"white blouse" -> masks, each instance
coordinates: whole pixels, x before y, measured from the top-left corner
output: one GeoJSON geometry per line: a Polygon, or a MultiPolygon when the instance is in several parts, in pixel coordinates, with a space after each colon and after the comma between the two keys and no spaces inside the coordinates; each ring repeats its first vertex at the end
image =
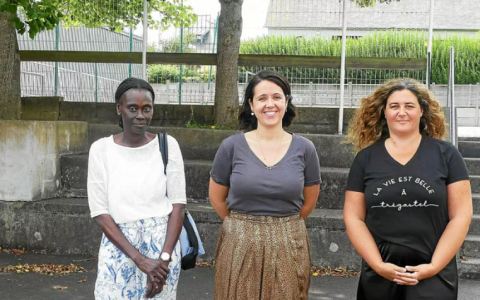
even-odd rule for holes
{"type": "Polygon", "coordinates": [[[167,177],[164,173],[164,167],[159,147],[158,136],[148,143],[140,147],[135,148],[122,146],[115,143],[112,136],[100,139],[92,144],[89,154],[87,187],[89,207],[92,218],[102,214],[109,214],[117,224],[135,221],[153,217],[161,217],[169,215],[173,209],[172,204],[186,204],[186,194],[185,177],[183,160],[179,145],[175,138],[168,136],[168,152],[167,177]]]}

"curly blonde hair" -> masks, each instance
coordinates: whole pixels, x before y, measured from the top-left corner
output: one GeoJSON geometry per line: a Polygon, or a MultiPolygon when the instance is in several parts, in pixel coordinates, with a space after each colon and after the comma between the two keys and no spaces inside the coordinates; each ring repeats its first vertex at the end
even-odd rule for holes
{"type": "Polygon", "coordinates": [[[348,132],[348,142],[353,144],[357,152],[381,139],[385,140],[390,136],[384,112],[389,97],[393,92],[407,89],[415,95],[423,111],[423,115],[420,120],[419,130],[421,134],[443,140],[446,129],[445,120],[443,110],[433,94],[424,85],[413,79],[403,78],[398,78],[386,82],[377,88],[374,93],[362,99],[360,106],[356,111],[354,116],[350,122],[348,132]]]}

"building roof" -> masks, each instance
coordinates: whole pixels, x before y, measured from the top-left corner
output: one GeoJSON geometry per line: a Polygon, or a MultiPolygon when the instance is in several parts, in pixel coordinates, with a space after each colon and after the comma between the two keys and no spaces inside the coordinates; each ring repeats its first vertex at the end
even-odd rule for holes
{"type": "MultiPolygon", "coordinates": [[[[341,0],[270,0],[265,26],[270,29],[333,29],[342,27],[342,17],[343,5],[341,0]]],[[[361,8],[348,1],[347,6],[348,18],[347,26],[351,29],[392,29],[396,28],[407,29],[424,29],[429,27],[429,10],[430,0],[401,0],[390,4],[378,3],[372,7],[361,8]]],[[[480,30],[480,0],[436,0],[434,11],[434,30],[464,30],[473,31],[480,30]]]]}

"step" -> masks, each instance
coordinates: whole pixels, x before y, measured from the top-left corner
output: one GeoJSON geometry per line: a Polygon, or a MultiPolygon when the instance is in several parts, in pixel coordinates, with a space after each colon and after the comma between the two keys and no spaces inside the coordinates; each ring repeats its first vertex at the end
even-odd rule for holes
{"type": "MultiPolygon", "coordinates": [[[[28,250],[43,250],[50,254],[87,254],[94,255],[98,252],[101,236],[101,232],[95,222],[89,215],[88,200],[84,198],[64,198],[32,202],[12,203],[0,202],[0,215],[9,215],[6,226],[5,234],[0,235],[0,246],[16,247],[21,246],[28,250]],[[37,238],[41,236],[41,241],[37,238]]],[[[343,266],[358,271],[361,261],[348,239],[340,210],[328,210],[316,209],[306,221],[310,239],[312,259],[314,265],[327,265],[335,268],[343,266]]],[[[218,236],[220,231],[221,221],[210,205],[189,203],[187,207],[195,221],[206,252],[202,259],[208,261],[213,261],[218,236]]]]}
{"type": "Polygon", "coordinates": [[[468,234],[463,244],[461,251],[461,255],[467,257],[476,258],[480,258],[480,235],[472,235],[468,234]]]}
{"type": "Polygon", "coordinates": [[[475,214],[480,214],[480,194],[474,194],[476,193],[472,194],[473,212],[475,214]]]}
{"type": "Polygon", "coordinates": [[[460,142],[461,141],[469,141],[480,142],[480,137],[458,137],[458,141],[460,142]]]}
{"type": "Polygon", "coordinates": [[[458,148],[460,152],[464,158],[480,158],[480,141],[459,141],[458,144],[458,148]]]}
{"type": "MultiPolygon", "coordinates": [[[[150,131],[155,133],[160,132],[166,132],[176,138],[180,146],[184,160],[213,160],[220,144],[225,138],[238,132],[229,130],[212,130],[166,127],[151,127],[150,131]]],[[[355,155],[353,147],[349,144],[345,144],[346,138],[345,136],[325,134],[300,134],[313,142],[317,150],[321,165],[325,167],[349,168],[353,160],[355,155]]],[[[106,137],[120,132],[118,126],[106,124],[89,124],[89,147],[95,141],[103,137],[106,137]]]]}
{"type": "MultiPolygon", "coordinates": [[[[61,157],[61,164],[62,184],[65,197],[87,197],[86,187],[87,181],[88,154],[82,154],[80,155],[72,155],[61,157]]],[[[328,209],[342,209],[346,183],[348,175],[348,169],[340,168],[322,168],[322,179],[321,190],[317,207],[328,209]]],[[[200,160],[185,160],[186,191],[187,198],[195,203],[209,203],[208,198],[208,190],[212,161],[200,160]]]]}
{"type": "Polygon", "coordinates": [[[471,185],[472,193],[479,194],[480,194],[480,175],[470,175],[470,179],[471,185]]]}
{"type": "Polygon", "coordinates": [[[461,257],[463,258],[458,261],[457,268],[458,266],[459,277],[463,279],[476,280],[480,280],[480,258],[461,257]]]}
{"type": "Polygon", "coordinates": [[[476,235],[480,235],[480,214],[473,214],[473,216],[472,221],[470,225],[469,234],[476,235]]]}
{"type": "Polygon", "coordinates": [[[470,175],[480,175],[480,158],[464,158],[468,171],[470,175]]]}
{"type": "MultiPolygon", "coordinates": [[[[101,232],[94,220],[90,218],[87,198],[61,198],[33,202],[0,202],[0,215],[7,215],[4,234],[0,235],[0,246],[14,248],[21,246],[28,250],[42,250],[52,254],[85,254],[96,255],[100,242],[101,232]]],[[[358,270],[360,266],[360,258],[352,246],[345,232],[345,227],[341,210],[325,209],[316,208],[306,220],[306,224],[310,239],[312,261],[313,265],[321,265],[335,267],[345,266],[350,269],[358,270]]],[[[207,261],[213,261],[218,236],[222,222],[216,214],[210,205],[188,203],[187,208],[195,220],[207,254],[202,258],[207,261]]],[[[460,252],[460,259],[458,265],[460,275],[464,278],[480,280],[480,258],[474,257],[479,253],[480,248],[472,248],[477,246],[480,235],[469,235],[460,252]]]]}

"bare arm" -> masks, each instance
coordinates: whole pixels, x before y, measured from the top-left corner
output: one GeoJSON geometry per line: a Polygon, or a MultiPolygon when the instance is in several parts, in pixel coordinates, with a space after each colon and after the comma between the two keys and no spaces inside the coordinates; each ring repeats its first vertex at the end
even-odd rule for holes
{"type": "Polygon", "coordinates": [[[174,248],[179,238],[182,229],[185,212],[185,204],[173,204],[173,210],[170,215],[167,227],[167,231],[166,238],[163,248],[162,252],[167,252],[171,256],[174,248]]]}
{"type": "Polygon", "coordinates": [[[209,198],[213,208],[222,220],[231,213],[227,208],[226,200],[228,193],[229,187],[221,185],[217,183],[210,177],[209,192],[209,198]]]}
{"type": "MultiPolygon", "coordinates": [[[[405,273],[406,269],[390,263],[384,263],[374,239],[366,225],[365,221],[366,213],[366,206],[363,193],[351,191],[347,191],[345,195],[344,213],[343,216],[347,231],[347,234],[353,246],[360,255],[375,272],[381,276],[391,281],[398,281],[398,273],[405,273]]],[[[416,279],[405,279],[406,284],[415,284],[417,283],[416,279]]]]}
{"type": "Polygon", "coordinates": [[[434,276],[444,268],[452,260],[464,241],[469,229],[473,213],[470,180],[463,180],[447,185],[448,203],[448,211],[450,220],[439,241],[434,252],[431,263],[417,266],[407,266],[407,269],[415,273],[409,275],[413,278],[421,280],[434,276]]]}
{"type": "Polygon", "coordinates": [[[305,186],[303,191],[304,201],[303,205],[300,211],[300,217],[304,219],[309,216],[314,209],[316,205],[319,194],[320,183],[315,185],[306,187],[305,186]]]}

